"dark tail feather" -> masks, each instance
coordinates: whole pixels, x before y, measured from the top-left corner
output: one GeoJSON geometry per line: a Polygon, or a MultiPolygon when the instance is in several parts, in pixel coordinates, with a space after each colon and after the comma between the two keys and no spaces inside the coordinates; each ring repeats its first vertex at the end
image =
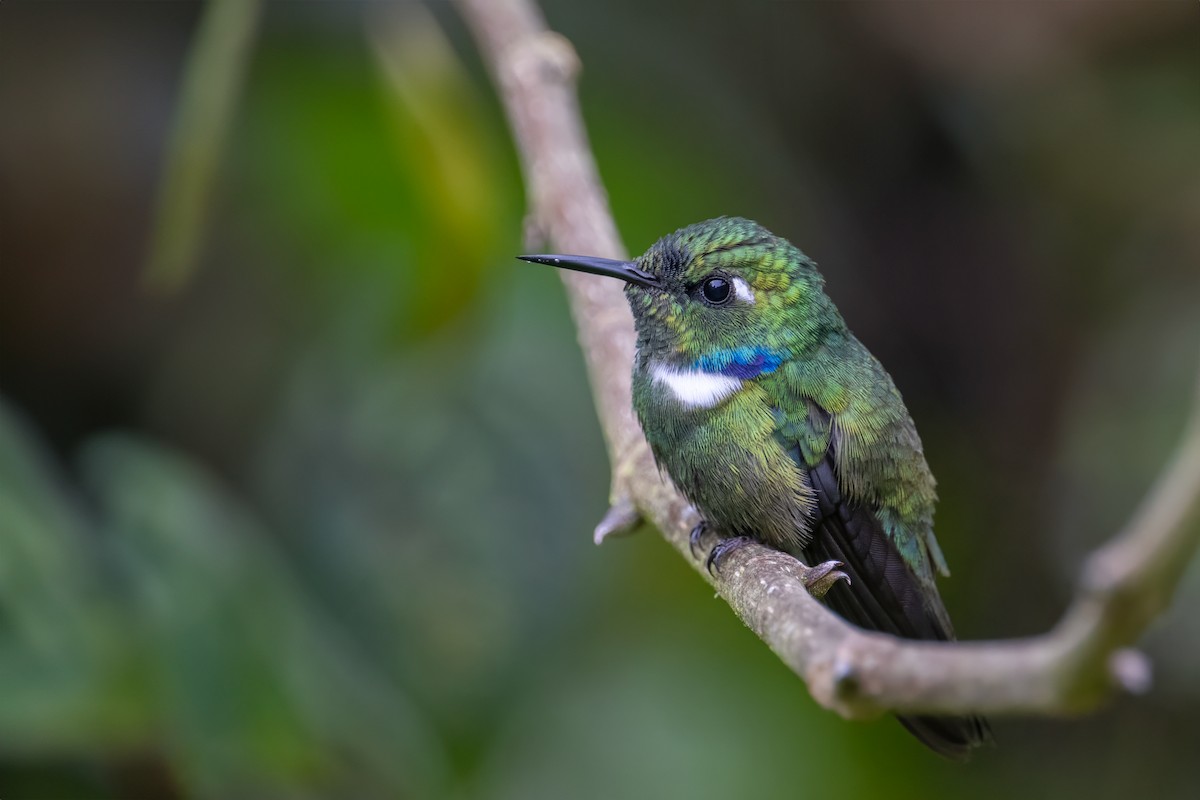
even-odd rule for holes
{"type": "MultiPolygon", "coordinates": [[[[851,584],[837,583],[824,597],[832,610],[856,625],[910,639],[953,640],[954,635],[941,600],[933,588],[931,597],[916,580],[882,529],[873,513],[843,501],[831,464],[827,461],[809,470],[819,507],[812,541],[804,552],[810,563],[839,560],[851,579],[851,584]]],[[[990,727],[983,717],[910,716],[896,718],[918,739],[940,755],[957,760],[965,760],[975,746],[992,742],[990,727]]]]}
{"type": "MultiPolygon", "coordinates": [[[[967,760],[975,747],[993,742],[990,727],[985,718],[978,716],[948,717],[935,716],[896,716],[897,720],[920,741],[941,756],[958,761],[967,760]]],[[[878,630],[906,638],[919,638],[911,635],[912,627],[901,629],[895,625],[879,625],[871,611],[880,607],[853,590],[861,575],[848,569],[853,583],[849,586],[839,584],[832,587],[825,598],[828,605],[837,613],[853,623],[868,629],[878,630]]],[[[815,546],[808,548],[813,561],[838,560],[850,565],[840,554],[833,554],[840,549],[815,546]]],[[[920,638],[952,639],[954,635],[929,635],[929,628],[936,628],[936,634],[945,633],[931,621],[926,620],[921,632],[928,634],[920,638]]]]}
{"type": "Polygon", "coordinates": [[[990,728],[984,718],[976,716],[958,717],[914,716],[915,717],[897,716],[897,720],[922,743],[941,756],[958,761],[968,760],[973,749],[983,743],[990,743],[992,739],[990,728]]]}

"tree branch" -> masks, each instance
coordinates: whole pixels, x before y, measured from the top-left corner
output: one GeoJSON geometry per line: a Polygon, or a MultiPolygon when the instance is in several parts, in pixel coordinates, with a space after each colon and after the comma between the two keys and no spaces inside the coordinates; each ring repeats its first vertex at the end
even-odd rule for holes
{"type": "MultiPolygon", "coordinates": [[[[1167,605],[1200,540],[1200,390],[1179,451],[1123,532],[1088,558],[1074,601],[1058,625],[1047,634],[1025,639],[984,642],[918,642],[862,631],[829,612],[804,589],[797,560],[757,544],[732,552],[717,579],[709,576],[688,550],[688,533],[698,518],[684,498],[660,478],[630,406],[631,367],[635,348],[632,318],[618,282],[572,272],[563,273],[614,469],[611,510],[597,529],[596,539],[635,527],[640,512],[706,577],[740,617],[806,683],[817,702],[848,717],[869,717],[888,711],[1062,714],[1092,709],[1116,689],[1139,691],[1148,684],[1149,666],[1139,654],[1126,650],[1167,605]]],[[[456,0],[498,84],[520,154],[529,194],[530,230],[560,251],[620,258],[625,257],[586,138],[574,89],[579,62],[568,40],[548,29],[533,0],[456,0]]]]}

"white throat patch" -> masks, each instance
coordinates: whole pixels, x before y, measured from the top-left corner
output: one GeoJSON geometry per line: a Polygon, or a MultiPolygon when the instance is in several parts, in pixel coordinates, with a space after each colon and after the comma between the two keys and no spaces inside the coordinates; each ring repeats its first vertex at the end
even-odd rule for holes
{"type": "Polygon", "coordinates": [[[652,378],[654,382],[666,386],[680,403],[688,408],[708,408],[716,405],[729,397],[740,389],[743,382],[735,377],[695,370],[682,370],[662,364],[655,364],[652,368],[652,378]]]}

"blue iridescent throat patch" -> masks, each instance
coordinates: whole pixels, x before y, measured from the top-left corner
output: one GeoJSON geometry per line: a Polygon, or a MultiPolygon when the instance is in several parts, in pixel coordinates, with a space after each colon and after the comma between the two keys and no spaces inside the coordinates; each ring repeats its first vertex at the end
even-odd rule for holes
{"type": "Polygon", "coordinates": [[[779,353],[763,347],[745,347],[720,351],[703,356],[695,361],[693,368],[708,373],[719,374],[744,380],[748,380],[775,371],[784,361],[779,353]]]}

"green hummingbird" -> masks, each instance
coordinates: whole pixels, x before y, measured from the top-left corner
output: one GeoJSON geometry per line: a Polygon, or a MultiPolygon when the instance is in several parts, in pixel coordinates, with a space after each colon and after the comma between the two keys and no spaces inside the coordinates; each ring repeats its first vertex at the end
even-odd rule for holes
{"type": "MultiPolygon", "coordinates": [[[[913,639],[954,640],[950,618],[936,587],[935,573],[949,574],[932,529],[936,489],[916,428],[889,374],[849,329],[823,287],[824,281],[814,261],[789,242],[748,219],[723,217],[687,226],[660,239],[633,262],[572,255],[525,255],[523,260],[622,279],[637,331],[637,352],[633,372],[633,405],[656,461],[705,520],[691,533],[694,550],[709,529],[721,537],[706,559],[710,570],[737,546],[753,539],[823,568],[809,571],[834,580],[823,599],[835,612],[861,627],[913,639]]],[[[992,739],[983,717],[899,716],[900,722],[930,749],[950,758],[965,758],[973,747],[992,739]]]]}

